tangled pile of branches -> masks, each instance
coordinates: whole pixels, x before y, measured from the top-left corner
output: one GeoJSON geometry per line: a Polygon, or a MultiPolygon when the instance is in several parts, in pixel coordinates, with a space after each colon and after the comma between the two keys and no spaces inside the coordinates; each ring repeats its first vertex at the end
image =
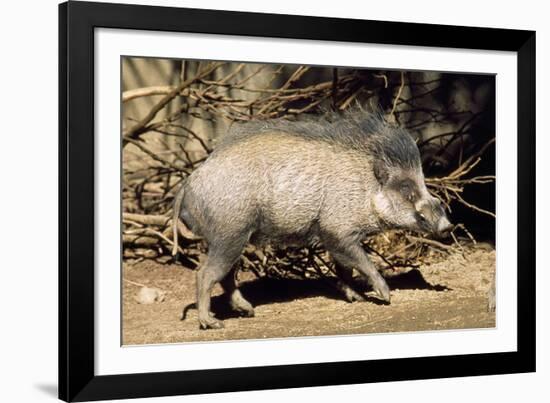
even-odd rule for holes
{"type": "MultiPolygon", "coordinates": [[[[488,184],[494,181],[494,175],[471,175],[488,148],[495,142],[493,134],[481,145],[472,138],[471,128],[485,111],[451,110],[435,103],[433,97],[441,89],[442,75],[430,79],[419,73],[391,72],[350,69],[323,69],[305,66],[279,66],[213,62],[207,63],[182,61],[179,84],[138,88],[124,91],[122,95],[123,108],[144,97],[154,100],[151,107],[137,117],[124,113],[123,132],[123,257],[130,263],[150,258],[162,263],[171,262],[170,251],[173,247],[171,212],[174,195],[184,179],[206,159],[213,149],[212,138],[200,128],[208,127],[215,133],[237,121],[278,118],[299,119],[301,114],[315,114],[327,109],[344,110],[356,104],[373,106],[383,109],[388,119],[409,129],[415,136],[422,155],[429,190],[442,200],[450,212],[456,203],[476,212],[494,217],[494,213],[465,200],[463,193],[467,186],[488,184]],[[320,79],[308,80],[308,73],[320,79]],[[254,79],[261,76],[262,86],[254,79]],[[430,172],[444,173],[430,176],[430,172]]],[[[476,240],[460,222],[453,231],[451,243],[443,243],[401,231],[380,235],[366,241],[364,246],[388,277],[416,266],[429,254],[443,255],[476,240]]],[[[319,247],[280,250],[270,247],[259,249],[249,246],[242,255],[241,266],[259,276],[321,278],[332,275],[333,268],[325,251],[319,247]]],[[[205,254],[207,245],[180,225],[179,261],[186,267],[196,268],[205,254]]]]}

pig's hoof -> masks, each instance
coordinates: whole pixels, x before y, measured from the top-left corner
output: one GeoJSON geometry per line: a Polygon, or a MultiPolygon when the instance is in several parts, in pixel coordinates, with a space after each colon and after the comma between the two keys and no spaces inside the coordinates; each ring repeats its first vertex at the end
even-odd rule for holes
{"type": "Polygon", "coordinates": [[[240,306],[234,307],[235,311],[239,313],[241,316],[246,317],[254,317],[255,313],[253,308],[250,304],[246,305],[242,304],[240,306]]]}
{"type": "Polygon", "coordinates": [[[206,320],[199,320],[200,324],[200,328],[201,330],[214,329],[221,329],[224,327],[223,322],[214,318],[209,316],[210,317],[206,320]]]}
{"type": "Polygon", "coordinates": [[[379,297],[381,299],[387,303],[390,303],[391,301],[390,291],[389,288],[385,282],[373,288],[379,297]]]}
{"type": "Polygon", "coordinates": [[[357,302],[361,302],[365,301],[365,298],[360,294],[350,288],[347,288],[342,290],[345,300],[350,303],[357,302]]]}
{"type": "Polygon", "coordinates": [[[350,303],[356,302],[360,302],[365,301],[365,297],[361,295],[361,294],[357,292],[346,283],[340,280],[339,279],[336,283],[336,287],[337,289],[342,295],[345,300],[350,303]]]}
{"type": "Polygon", "coordinates": [[[252,305],[239,293],[234,293],[231,298],[230,301],[231,308],[240,315],[244,317],[254,317],[254,309],[252,305]]]}
{"type": "Polygon", "coordinates": [[[243,310],[240,309],[236,311],[242,316],[245,317],[254,317],[255,315],[254,309],[244,310],[243,310]]]}
{"type": "Polygon", "coordinates": [[[244,303],[241,303],[237,304],[231,304],[233,310],[239,314],[240,316],[247,317],[254,317],[255,313],[253,308],[249,303],[245,304],[244,303]]]}

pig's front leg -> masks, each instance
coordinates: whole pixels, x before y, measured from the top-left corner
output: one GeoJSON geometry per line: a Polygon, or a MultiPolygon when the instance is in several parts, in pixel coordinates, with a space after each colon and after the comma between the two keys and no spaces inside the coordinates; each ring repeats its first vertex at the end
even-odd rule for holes
{"type": "Polygon", "coordinates": [[[360,244],[356,239],[340,239],[335,242],[334,241],[324,242],[332,257],[338,265],[345,267],[349,270],[353,268],[357,269],[368,281],[380,298],[386,302],[390,303],[390,290],[385,280],[380,274],[360,244]]]}
{"type": "Polygon", "coordinates": [[[335,263],[335,269],[337,278],[336,287],[340,293],[344,296],[344,299],[348,302],[360,302],[365,301],[365,297],[360,293],[356,291],[354,285],[353,270],[335,263]]]}

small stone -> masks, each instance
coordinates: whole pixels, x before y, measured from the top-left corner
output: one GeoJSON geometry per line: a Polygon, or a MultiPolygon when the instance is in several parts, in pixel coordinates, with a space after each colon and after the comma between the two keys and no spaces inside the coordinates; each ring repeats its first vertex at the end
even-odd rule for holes
{"type": "Polygon", "coordinates": [[[145,286],[140,289],[135,299],[137,303],[142,304],[151,304],[157,302],[162,302],[165,300],[166,292],[156,288],[150,288],[145,286]]]}

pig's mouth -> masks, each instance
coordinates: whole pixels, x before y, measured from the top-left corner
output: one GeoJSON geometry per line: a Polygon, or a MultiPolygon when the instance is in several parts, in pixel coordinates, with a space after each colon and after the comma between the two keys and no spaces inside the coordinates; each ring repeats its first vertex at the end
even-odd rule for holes
{"type": "MultiPolygon", "coordinates": [[[[436,221],[432,223],[425,219],[423,220],[419,220],[420,227],[429,227],[428,233],[433,237],[437,239],[443,239],[448,238],[451,234],[455,227],[447,218],[446,216],[442,216],[436,221]]],[[[421,218],[425,218],[420,214],[419,214],[421,218]]]]}
{"type": "Polygon", "coordinates": [[[438,239],[445,239],[450,237],[451,233],[454,229],[454,225],[453,225],[449,223],[449,224],[437,229],[433,232],[433,236],[438,239]]]}

